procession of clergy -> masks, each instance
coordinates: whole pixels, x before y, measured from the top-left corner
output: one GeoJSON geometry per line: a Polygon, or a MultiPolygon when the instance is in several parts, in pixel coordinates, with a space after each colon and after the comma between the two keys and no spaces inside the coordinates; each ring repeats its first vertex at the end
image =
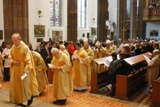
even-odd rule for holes
{"type": "MultiPolygon", "coordinates": [[[[151,87],[153,80],[159,79],[158,78],[159,73],[160,59],[159,42],[155,40],[136,40],[129,39],[126,41],[121,42],[120,38],[116,43],[114,40],[107,40],[100,42],[97,40],[93,41],[88,39],[82,40],[77,41],[74,45],[72,41],[55,41],[43,42],[37,45],[35,50],[32,49],[32,45],[30,43],[26,44],[23,42],[21,36],[17,33],[12,34],[12,40],[13,44],[12,46],[8,43],[3,42],[1,47],[0,64],[0,77],[2,77],[4,81],[10,81],[10,86],[9,90],[10,94],[10,102],[17,104],[21,106],[26,106],[22,103],[27,102],[27,106],[31,105],[33,101],[33,97],[41,95],[46,88],[46,85],[48,85],[48,77],[47,79],[48,71],[48,66],[53,72],[53,91],[52,89],[53,96],[56,100],[52,104],[58,104],[62,105],[66,103],[67,98],[73,90],[76,91],[84,91],[88,88],[86,87],[91,84],[91,72],[102,72],[106,70],[109,72],[107,77],[111,79],[111,75],[115,73],[117,63],[121,63],[123,59],[129,57],[141,54],[147,52],[152,53],[152,57],[151,61],[148,65],[148,71],[147,69],[146,79],[151,87]],[[93,60],[99,58],[105,57],[108,56],[112,56],[112,61],[109,67],[102,65],[98,66],[93,60]],[[117,58],[118,53],[120,58],[117,58]],[[113,61],[116,65],[112,64],[113,61]]],[[[128,71],[126,74],[122,71],[117,72],[118,73],[124,75],[128,75],[128,71]]],[[[112,93],[112,88],[110,88],[110,89],[112,93]]]]}

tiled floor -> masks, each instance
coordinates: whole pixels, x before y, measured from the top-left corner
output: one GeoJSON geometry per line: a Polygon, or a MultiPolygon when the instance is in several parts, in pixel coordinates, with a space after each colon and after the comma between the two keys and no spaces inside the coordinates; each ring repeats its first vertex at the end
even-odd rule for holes
{"type": "MultiPolygon", "coordinates": [[[[148,107],[149,104],[144,105],[139,103],[133,102],[135,101],[129,102],[131,101],[122,100],[106,96],[107,95],[101,95],[89,93],[90,87],[88,87],[87,91],[83,92],[74,92],[68,97],[66,105],[62,106],[65,107],[148,107]]],[[[52,85],[48,85],[45,91],[42,95],[43,96],[36,97],[35,96],[34,101],[31,107],[55,107],[57,106],[51,103],[55,100],[52,96],[52,85]]],[[[1,81],[0,84],[2,85],[2,89],[0,91],[0,107],[18,107],[13,104],[9,103],[9,95],[8,90],[9,86],[9,82],[5,82],[1,81]]]]}

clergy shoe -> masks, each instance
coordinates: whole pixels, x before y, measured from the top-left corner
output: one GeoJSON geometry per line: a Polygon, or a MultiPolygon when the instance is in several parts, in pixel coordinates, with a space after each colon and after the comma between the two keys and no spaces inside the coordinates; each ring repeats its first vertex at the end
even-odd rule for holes
{"type": "Polygon", "coordinates": [[[81,89],[83,90],[79,90],[83,92],[87,90],[85,89],[81,89]]]}
{"type": "Polygon", "coordinates": [[[23,107],[27,107],[27,106],[21,103],[22,104],[16,104],[19,106],[23,107]]]}
{"type": "Polygon", "coordinates": [[[32,104],[33,100],[33,96],[32,95],[30,100],[28,100],[27,105],[28,106],[30,106],[32,104]]]}
{"type": "Polygon", "coordinates": [[[74,91],[78,91],[78,89],[74,89],[74,91]]]}
{"type": "Polygon", "coordinates": [[[62,105],[66,104],[66,99],[64,100],[58,100],[61,102],[58,104],[62,105]]]}
{"type": "Polygon", "coordinates": [[[57,100],[52,103],[54,104],[59,104],[60,102],[60,100],[57,100]]]}
{"type": "Polygon", "coordinates": [[[42,94],[42,92],[40,92],[39,95],[40,97],[42,94]]]}

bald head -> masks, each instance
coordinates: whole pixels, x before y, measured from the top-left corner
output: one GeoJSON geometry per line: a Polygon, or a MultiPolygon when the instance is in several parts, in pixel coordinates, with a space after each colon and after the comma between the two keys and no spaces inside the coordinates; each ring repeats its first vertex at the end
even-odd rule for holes
{"type": "Polygon", "coordinates": [[[60,45],[60,50],[63,51],[65,50],[65,46],[64,45],[60,45]]]}
{"type": "Polygon", "coordinates": [[[55,53],[58,52],[58,49],[56,48],[52,48],[51,51],[51,53],[55,53]]]}
{"type": "Polygon", "coordinates": [[[16,47],[17,46],[19,45],[21,40],[21,35],[20,37],[19,33],[14,33],[12,36],[12,41],[16,47]]]}
{"type": "Polygon", "coordinates": [[[52,55],[56,57],[58,57],[59,51],[57,48],[52,48],[51,51],[52,55]]]}

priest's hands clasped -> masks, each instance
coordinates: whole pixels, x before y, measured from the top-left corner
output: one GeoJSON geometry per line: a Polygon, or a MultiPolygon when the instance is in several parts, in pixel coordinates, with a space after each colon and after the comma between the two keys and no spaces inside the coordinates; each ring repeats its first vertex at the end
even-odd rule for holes
{"type": "Polygon", "coordinates": [[[15,60],[12,62],[12,65],[19,66],[20,64],[20,62],[15,60]]]}
{"type": "Polygon", "coordinates": [[[61,68],[59,67],[54,67],[56,68],[52,68],[52,70],[61,70],[61,68]]]}

